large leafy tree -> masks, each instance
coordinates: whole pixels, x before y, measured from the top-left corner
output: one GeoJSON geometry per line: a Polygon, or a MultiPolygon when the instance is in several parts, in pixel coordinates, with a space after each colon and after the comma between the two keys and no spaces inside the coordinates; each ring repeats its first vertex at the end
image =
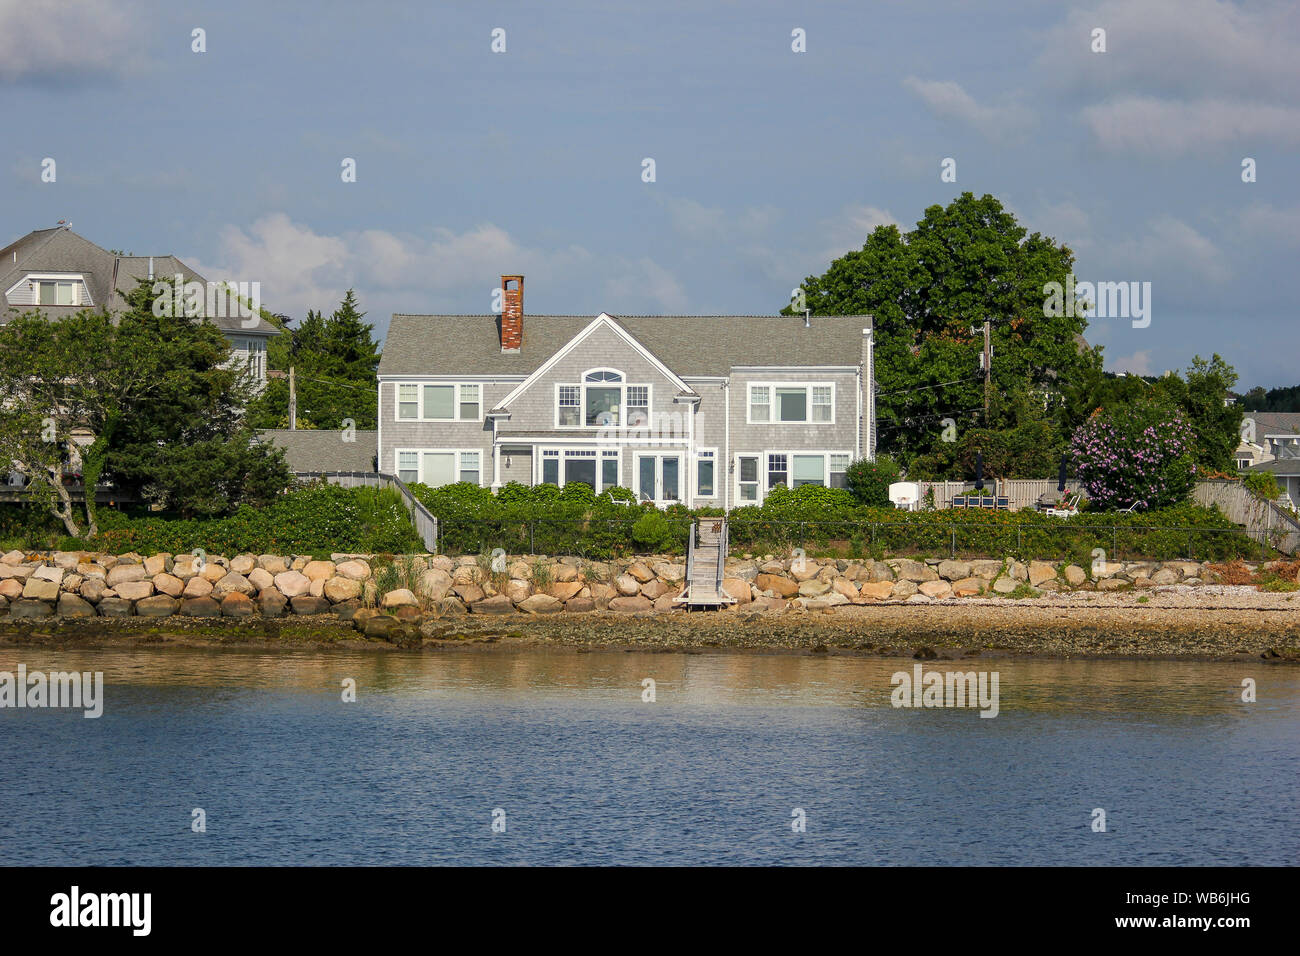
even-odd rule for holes
{"type": "Polygon", "coordinates": [[[1192,430],[1191,456],[1201,472],[1233,470],[1233,453],[1240,440],[1240,427],[1243,413],[1240,405],[1229,402],[1231,391],[1237,380],[1236,370],[1216,353],[1208,360],[1196,355],[1184,373],[1171,372],[1159,377],[1120,376],[1091,369],[1069,385],[1060,418],[1063,429],[1072,431],[1084,422],[1099,408],[1111,413],[1124,407],[1158,404],[1177,411],[1192,430]]]}
{"type": "Polygon", "coordinates": [[[157,297],[152,284],[142,280],[127,296],[128,310],[118,319],[118,344],[125,354],[149,355],[150,383],[133,395],[108,447],[105,469],[116,485],[162,507],[186,515],[222,514],[242,504],[267,504],[292,481],[280,451],[259,443],[244,412],[255,391],[248,369],[230,362],[229,346],[222,332],[209,322],[171,317],[153,306],[157,297]]]}
{"type": "Polygon", "coordinates": [[[913,230],[903,233],[894,225],[876,227],[861,248],[835,260],[825,274],[807,278],[803,285],[807,306],[816,315],[870,314],[874,316],[879,448],[908,460],[953,437],[952,428],[1015,426],[1024,396],[1052,408],[1060,403],[1061,384],[1100,364],[1099,350],[1080,349],[1079,338],[1087,327],[1084,316],[1045,316],[1046,283],[1065,283],[1074,263],[1072,250],[1038,233],[1029,234],[995,197],[964,193],[947,206],[931,205],[913,230]],[[983,374],[979,365],[985,319],[991,321],[993,391],[1013,400],[994,403],[985,419],[983,374]]]}
{"type": "MultiPolygon", "coordinates": [[[[340,429],[348,419],[358,428],[377,427],[377,389],[378,347],[373,338],[373,325],[364,321],[365,312],[359,311],[354,291],[349,290],[337,309],[328,318],[313,310],[293,329],[285,317],[272,318],[285,330],[269,347],[268,360],[272,368],[283,370],[294,367],[298,397],[297,427],[340,429]]],[[[288,382],[283,378],[272,379],[250,409],[250,420],[260,428],[288,427],[288,382]]]]}

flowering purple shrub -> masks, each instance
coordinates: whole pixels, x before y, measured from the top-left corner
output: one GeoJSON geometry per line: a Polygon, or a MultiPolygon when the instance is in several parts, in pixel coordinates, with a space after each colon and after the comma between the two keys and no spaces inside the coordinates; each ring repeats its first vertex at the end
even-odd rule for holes
{"type": "Polygon", "coordinates": [[[1140,511],[1183,503],[1188,497],[1197,478],[1193,452],[1193,429],[1180,412],[1156,405],[1127,405],[1111,410],[1099,409],[1074,431],[1069,445],[1076,472],[1087,497],[1096,508],[1111,510],[1135,505],[1140,511]]]}

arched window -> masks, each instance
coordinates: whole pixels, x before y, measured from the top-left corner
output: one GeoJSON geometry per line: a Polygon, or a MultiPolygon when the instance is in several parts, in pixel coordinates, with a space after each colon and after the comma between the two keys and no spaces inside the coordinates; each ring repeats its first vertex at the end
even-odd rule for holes
{"type": "Polygon", "coordinates": [[[608,369],[593,369],[584,373],[584,381],[589,383],[624,382],[624,377],[622,373],[616,370],[608,369]]]}

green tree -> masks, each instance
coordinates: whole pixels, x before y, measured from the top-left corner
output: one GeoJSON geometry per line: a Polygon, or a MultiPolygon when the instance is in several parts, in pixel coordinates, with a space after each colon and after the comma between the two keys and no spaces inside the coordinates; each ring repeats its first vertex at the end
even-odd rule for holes
{"type": "Polygon", "coordinates": [[[993,196],[964,193],[947,206],[930,206],[914,229],[904,234],[893,225],[876,227],[861,248],[835,260],[825,274],[807,278],[803,284],[807,305],[815,315],[869,314],[874,315],[879,448],[908,460],[940,444],[950,417],[959,431],[977,423],[998,428],[1015,423],[1016,404],[1002,405],[1001,419],[992,414],[984,421],[984,385],[979,360],[983,345],[982,323],[989,319],[993,349],[992,390],[1001,394],[1032,393],[1052,409],[1059,405],[1062,384],[1101,364],[1099,351],[1080,349],[1079,338],[1087,327],[1084,316],[1045,316],[1046,283],[1065,283],[1074,263],[1071,249],[1037,233],[1028,234],[993,196]]]}
{"type": "Polygon", "coordinates": [[[128,309],[117,320],[117,342],[123,356],[141,356],[150,371],[146,385],[131,394],[106,450],[105,469],[116,485],[142,499],[188,516],[228,513],[241,504],[268,505],[292,481],[280,450],[259,443],[244,413],[255,389],[247,369],[230,363],[230,348],[223,334],[212,323],[167,315],[166,310],[156,309],[153,285],[144,279],[126,295],[128,309]]]}
{"type": "MultiPolygon", "coordinates": [[[[349,290],[337,309],[327,318],[312,309],[296,328],[290,328],[286,317],[268,318],[285,331],[268,349],[268,366],[283,371],[294,367],[298,401],[297,427],[339,429],[349,418],[358,429],[377,427],[377,372],[379,356],[372,325],[363,321],[366,313],[359,311],[354,291],[349,290]]],[[[258,428],[288,427],[288,380],[279,378],[269,380],[264,391],[250,406],[250,421],[258,428]]]]}

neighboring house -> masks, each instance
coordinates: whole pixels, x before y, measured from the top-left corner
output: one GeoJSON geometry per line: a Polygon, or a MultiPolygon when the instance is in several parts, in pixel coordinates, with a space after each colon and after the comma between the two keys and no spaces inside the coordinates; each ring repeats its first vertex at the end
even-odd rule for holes
{"type": "Polygon", "coordinates": [[[874,455],[873,336],[871,317],[737,316],[626,316],[524,315],[522,276],[502,276],[502,315],[393,315],[379,366],[379,471],[436,486],[463,480],[496,490],[512,480],[527,485],[584,482],[599,491],[615,485],[629,488],[643,501],[729,508],[760,503],[777,484],[843,487],[849,462],[874,455]]]}
{"type": "Polygon", "coordinates": [[[270,443],[284,450],[289,470],[298,475],[328,472],[361,472],[371,474],[376,473],[377,434],[375,430],[269,429],[258,432],[258,443],[270,443]]]}
{"type": "Polygon", "coordinates": [[[1243,470],[1280,459],[1300,459],[1300,413],[1251,411],[1244,413],[1241,429],[1242,440],[1233,455],[1238,468],[1243,470]]]}
{"type": "MultiPolygon", "coordinates": [[[[0,290],[4,298],[0,306],[0,326],[37,307],[49,318],[58,319],[88,308],[123,312],[127,307],[124,295],[135,287],[137,279],[172,280],[180,274],[186,283],[197,283],[206,288],[206,280],[173,256],[117,256],[64,227],[34,231],[0,251],[0,290]]],[[[217,295],[210,301],[219,306],[204,316],[221,330],[233,348],[232,363],[246,363],[259,388],[266,382],[266,342],[280,331],[257,314],[240,315],[228,296],[217,295]]]]}

